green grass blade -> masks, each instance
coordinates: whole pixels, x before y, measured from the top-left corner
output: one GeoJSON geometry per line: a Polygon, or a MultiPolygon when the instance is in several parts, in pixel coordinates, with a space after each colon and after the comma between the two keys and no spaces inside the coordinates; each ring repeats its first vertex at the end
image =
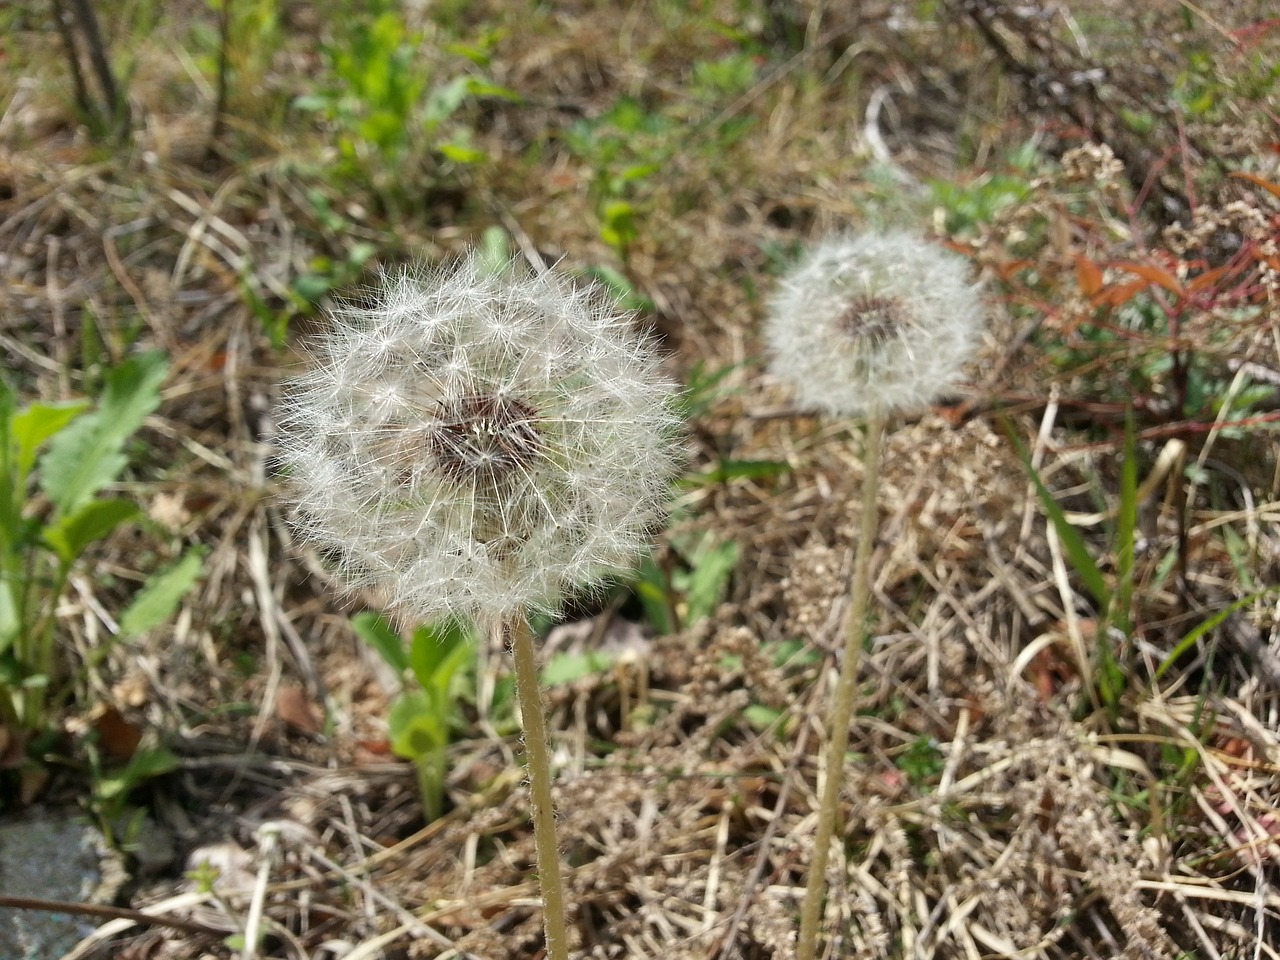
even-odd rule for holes
{"type": "Polygon", "coordinates": [[[1005,423],[1006,433],[1015,447],[1017,453],[1034,485],[1042,505],[1055,530],[1072,566],[1101,610],[1105,612],[1110,608],[1111,594],[1102,571],[1090,553],[1087,545],[1079,532],[1069,521],[1035,468],[1025,447],[1010,424],[1005,423]]]}
{"type": "Polygon", "coordinates": [[[1137,466],[1137,441],[1132,411],[1126,418],[1125,446],[1121,474],[1121,494],[1117,512],[1115,534],[1117,583],[1112,605],[1107,619],[1128,638],[1132,632],[1132,602],[1134,587],[1135,547],[1135,532],[1137,524],[1138,493],[1137,466]]]}
{"type": "Polygon", "coordinates": [[[1200,623],[1185,635],[1163,660],[1155,671],[1152,680],[1154,685],[1174,664],[1179,659],[1198,643],[1201,638],[1224,622],[1234,613],[1263,597],[1280,591],[1280,584],[1256,592],[1235,601],[1200,623]]]}

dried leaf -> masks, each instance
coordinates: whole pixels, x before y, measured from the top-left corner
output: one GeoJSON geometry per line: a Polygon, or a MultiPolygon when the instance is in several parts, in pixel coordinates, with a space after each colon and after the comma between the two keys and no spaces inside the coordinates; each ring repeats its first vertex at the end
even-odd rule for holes
{"type": "Polygon", "coordinates": [[[1103,272],[1096,263],[1082,255],[1078,255],[1075,260],[1075,266],[1078,285],[1086,297],[1093,297],[1103,288],[1103,272]]]}
{"type": "Polygon", "coordinates": [[[1275,197],[1280,198],[1280,186],[1252,173],[1237,171],[1230,174],[1233,177],[1247,180],[1270,193],[1275,197]]]}
{"type": "Polygon", "coordinates": [[[1116,269],[1139,276],[1151,283],[1162,287],[1180,297],[1185,295],[1184,289],[1177,279],[1165,269],[1154,265],[1131,262],[1115,262],[1109,265],[1116,269]]]}
{"type": "Polygon", "coordinates": [[[1131,282],[1104,287],[1093,299],[1094,305],[1103,305],[1116,307],[1124,304],[1131,300],[1133,296],[1147,288],[1149,284],[1142,280],[1131,281],[1131,282]]]}
{"type": "Polygon", "coordinates": [[[100,746],[111,760],[121,762],[128,762],[136,753],[142,738],[142,729],[128,720],[115,707],[106,707],[93,719],[93,728],[97,732],[100,746]]]}
{"type": "Polygon", "coordinates": [[[301,684],[283,684],[276,695],[276,716],[287,726],[298,732],[309,735],[315,735],[321,731],[323,723],[323,710],[307,693],[301,684]]]}

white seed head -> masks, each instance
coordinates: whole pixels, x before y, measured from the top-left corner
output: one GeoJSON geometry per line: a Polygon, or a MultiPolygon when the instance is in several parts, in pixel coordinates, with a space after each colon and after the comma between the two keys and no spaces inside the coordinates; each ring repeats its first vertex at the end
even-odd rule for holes
{"type": "Polygon", "coordinates": [[[631,565],[660,518],[679,458],[673,384],[662,376],[649,342],[634,330],[633,317],[593,286],[580,286],[554,272],[532,273],[514,264],[496,272],[473,253],[451,268],[421,268],[390,277],[372,308],[337,310],[332,331],[313,346],[315,365],[285,389],[278,460],[290,476],[296,530],[330,560],[352,589],[375,589],[404,618],[418,622],[454,617],[490,623],[533,612],[553,612],[568,588],[594,586],[608,573],[631,565]]]}
{"type": "Polygon", "coordinates": [[[785,277],[769,303],[765,329],[773,373],[793,387],[803,407],[841,416],[865,416],[875,412],[913,411],[929,404],[954,382],[977,344],[983,313],[979,291],[969,281],[966,260],[954,253],[903,231],[829,237],[813,247],[785,277]]]}

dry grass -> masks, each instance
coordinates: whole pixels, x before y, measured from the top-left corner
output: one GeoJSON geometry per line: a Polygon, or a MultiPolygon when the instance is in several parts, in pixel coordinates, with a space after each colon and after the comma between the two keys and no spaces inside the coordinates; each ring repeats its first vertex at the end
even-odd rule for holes
{"type": "MultiPolygon", "coordinates": [[[[634,186],[639,228],[624,269],[669,345],[674,372],[736,365],[717,401],[691,425],[700,468],[720,458],[786,461],[785,475],[692,487],[666,544],[701,530],[740,543],[743,557],[713,618],[660,638],[606,610],[579,632],[622,652],[615,667],[550,691],[571,921],[583,958],[788,958],[813,828],[824,685],[833,677],[861,477],[857,431],[796,416],[757,365],[760,298],[787,247],[830,228],[932,213],[925,178],[970,182],[1036,131],[1051,159],[1082,143],[1084,124],[1110,140],[1119,169],[1046,164],[1028,194],[963,239],[993,291],[991,327],[962,404],[897,427],[887,439],[869,647],[825,925],[831,958],[1280,957],[1280,690],[1274,596],[1242,608],[1157,680],[1155,671],[1185,632],[1228,603],[1280,579],[1280,478],[1271,422],[1235,434],[1183,424],[1156,385],[1143,400],[1138,619],[1123,697],[1109,710],[1096,694],[1098,619],[1000,426],[999,407],[1110,572],[1106,526],[1116,506],[1124,408],[1106,383],[1149,360],[1150,342],[1062,363],[1086,316],[1074,259],[1138,260],[1165,239],[1204,247],[1276,226],[1275,202],[1221,171],[1245,169],[1276,182],[1275,129],[1229,78],[1279,34],[1244,4],[1167,4],[1157,13],[1187,27],[1136,48],[1130,10],[1096,0],[1024,20],[972,4],[1002,48],[951,3],[925,23],[871,4],[855,15],[808,4],[635,5],[511,5],[492,0],[422,24],[432,42],[496,31],[488,74],[525,101],[472,108],[463,116],[490,161],[460,171],[424,163],[403,175],[421,202],[395,213],[325,173],[335,153],[306,119],[276,109],[318,70],[317,24],[286,8],[285,39],[250,89],[233,90],[226,136],[207,153],[213,90],[183,48],[191,38],[167,18],[143,37],[116,31],[115,51],[133,64],[134,142],[118,151],[89,143],[71,118],[58,49],[32,12],[3,41],[9,72],[0,82],[0,336],[8,375],[26,396],[72,397],[94,383],[93,343],[110,360],[145,342],[168,351],[173,373],[126,488],[150,513],[144,530],[115,538],[76,582],[61,615],[66,643],[88,650],[142,577],[195,541],[209,545],[205,576],[173,626],[114,656],[89,680],[72,712],[108,703],[183,757],[182,770],[144,790],[149,831],[171,837],[172,853],[135,878],[132,904],[206,923],[208,936],[107,925],[75,957],[184,958],[237,956],[220,936],[260,930],[263,956],[537,958],[542,943],[526,790],[493,690],[508,670],[498,651],[484,651],[465,736],[453,748],[449,814],[423,828],[410,769],[385,755],[386,679],[356,643],[322,566],[292,548],[273,497],[268,465],[276,384],[294,360],[269,345],[244,291],[279,309],[296,277],[368,239],[384,260],[441,255],[499,224],[516,246],[574,266],[622,263],[599,236],[592,165],[565,145],[568,130],[627,96],[668,117],[660,169],[634,186]],[[1193,48],[1226,76],[1223,110],[1181,126],[1161,113],[1145,133],[1123,125],[1123,111],[1167,86],[1193,48]],[[689,66],[735,53],[737,35],[754,38],[759,74],[742,92],[697,96],[689,66]],[[1056,100],[1051,84],[1101,63],[1118,94],[1100,99],[1085,85],[1056,100]],[[212,890],[181,875],[201,855],[223,870],[212,890]],[[1152,199],[1128,222],[1113,212],[1146,189],[1152,199]],[[1187,584],[1160,567],[1183,544],[1187,584]],[[773,653],[796,638],[802,653],[780,664],[773,653]],[[737,141],[720,134],[735,119],[752,121],[737,141]]],[[[1274,287],[1249,312],[1190,316],[1186,335],[1226,382],[1247,362],[1260,383],[1280,369],[1274,287]]],[[[68,801],[84,781],[65,774],[41,802],[68,801]]],[[[445,77],[461,63],[429,42],[427,58],[445,77]]],[[[564,629],[548,640],[548,652],[591,642],[564,629]]]]}

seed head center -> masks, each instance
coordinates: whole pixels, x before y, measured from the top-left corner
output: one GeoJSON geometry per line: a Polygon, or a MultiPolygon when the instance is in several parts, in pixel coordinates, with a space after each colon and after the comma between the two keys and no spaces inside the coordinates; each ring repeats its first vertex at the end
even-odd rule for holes
{"type": "Polygon", "coordinates": [[[840,328],[853,339],[873,349],[902,336],[911,324],[910,318],[901,301],[891,297],[863,294],[849,304],[839,322],[840,328]]]}
{"type": "Polygon", "coordinates": [[[498,481],[529,466],[539,454],[543,445],[537,422],[537,411],[527,403],[510,396],[474,393],[444,402],[436,423],[426,439],[429,452],[441,471],[455,481],[469,483],[498,481]]]}

